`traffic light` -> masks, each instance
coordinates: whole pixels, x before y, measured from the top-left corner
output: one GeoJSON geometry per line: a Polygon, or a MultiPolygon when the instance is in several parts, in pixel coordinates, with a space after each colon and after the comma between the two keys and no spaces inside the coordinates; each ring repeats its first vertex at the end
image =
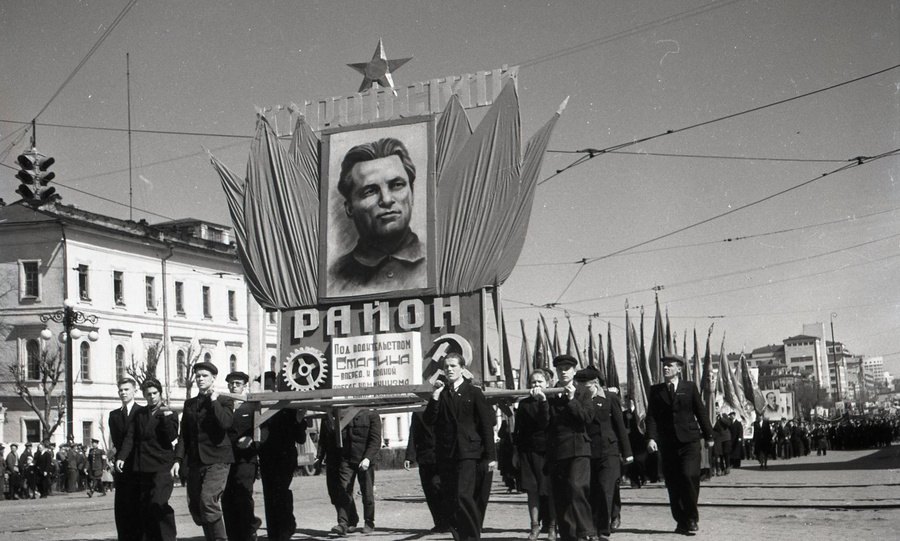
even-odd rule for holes
{"type": "Polygon", "coordinates": [[[18,156],[17,160],[21,168],[15,176],[22,182],[17,191],[21,195],[28,200],[38,195],[45,200],[55,193],[55,188],[44,189],[50,181],[55,178],[55,173],[47,171],[55,162],[54,158],[43,155],[34,148],[18,156]]]}

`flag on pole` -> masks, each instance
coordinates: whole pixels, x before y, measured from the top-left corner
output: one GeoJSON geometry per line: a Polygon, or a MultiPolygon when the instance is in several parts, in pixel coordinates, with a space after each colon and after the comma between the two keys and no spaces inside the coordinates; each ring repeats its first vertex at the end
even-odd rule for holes
{"type": "Polygon", "coordinates": [[[734,373],[731,368],[724,349],[725,337],[724,332],[723,335],[720,357],[719,377],[722,382],[722,387],[724,395],[724,404],[733,411],[740,420],[746,424],[746,414],[743,407],[741,398],[736,387],[734,373]]]}
{"type": "Polygon", "coordinates": [[[559,339],[558,328],[558,318],[554,317],[553,321],[554,323],[554,334],[552,338],[552,354],[554,359],[561,354],[561,340],[559,339]]]}
{"type": "Polygon", "coordinates": [[[674,350],[673,343],[673,336],[671,332],[670,320],[669,319],[668,306],[665,315],[665,336],[666,340],[665,345],[665,353],[668,354],[674,353],[677,354],[674,350]]]}
{"type": "Polygon", "coordinates": [[[694,352],[692,360],[693,368],[692,366],[694,376],[699,384],[702,373],[701,362],[699,352],[698,341],[697,337],[696,326],[693,333],[694,339],[694,352]]]}
{"type": "Polygon", "coordinates": [[[598,363],[597,367],[605,382],[608,371],[607,364],[604,353],[602,333],[598,333],[597,337],[598,339],[598,355],[599,353],[598,363]]]}
{"type": "Polygon", "coordinates": [[[504,385],[505,389],[512,390],[516,389],[516,380],[513,372],[507,331],[505,323],[505,318],[501,312],[501,318],[503,337],[502,355],[503,359],[504,385]]]}
{"type": "Polygon", "coordinates": [[[536,369],[541,369],[550,372],[550,364],[549,353],[546,341],[546,334],[541,327],[541,320],[537,323],[537,328],[533,358],[533,367],[536,369]]]}
{"type": "Polygon", "coordinates": [[[639,363],[640,359],[637,349],[638,342],[633,323],[632,323],[626,307],[626,360],[627,364],[626,375],[626,384],[627,394],[634,404],[634,414],[637,420],[637,426],[640,433],[645,433],[645,426],[647,407],[647,390],[639,363]]]}
{"type": "Polygon", "coordinates": [[[743,386],[746,398],[753,406],[756,412],[762,411],[765,406],[765,398],[758,385],[758,381],[754,378],[750,371],[749,365],[745,357],[742,354],[741,361],[741,373],[743,386]]]}
{"type": "Polygon", "coordinates": [[[581,369],[585,367],[585,362],[578,346],[577,342],[571,322],[567,313],[566,317],[568,322],[568,332],[566,348],[566,354],[578,359],[578,368],[581,369]]]}
{"type": "Polygon", "coordinates": [[[703,360],[703,364],[701,384],[701,395],[710,421],[714,420],[716,416],[716,407],[715,403],[716,395],[716,386],[715,375],[713,372],[713,366],[710,342],[713,326],[711,325],[708,332],[705,354],[703,360]]]}
{"type": "Polygon", "coordinates": [[[524,321],[520,319],[520,325],[522,333],[522,343],[520,349],[520,365],[518,387],[520,389],[525,389],[529,388],[529,380],[533,367],[533,361],[531,356],[525,328],[524,321]]]}
{"type": "Polygon", "coordinates": [[[654,323],[654,327],[648,359],[651,372],[654,375],[652,383],[660,383],[662,380],[662,373],[660,369],[661,359],[667,354],[666,341],[666,331],[663,324],[661,312],[657,295],[656,302],[656,310],[654,323]]]}
{"type": "Polygon", "coordinates": [[[546,368],[549,368],[552,363],[552,359],[556,357],[557,354],[554,348],[554,343],[550,336],[549,329],[542,313],[540,315],[540,321],[544,335],[543,336],[544,347],[549,356],[546,359],[547,364],[546,368]]]}
{"type": "Polygon", "coordinates": [[[608,388],[612,388],[619,389],[621,385],[617,371],[612,344],[611,327],[611,323],[608,321],[607,345],[608,349],[607,360],[607,371],[606,384],[608,388]]]}

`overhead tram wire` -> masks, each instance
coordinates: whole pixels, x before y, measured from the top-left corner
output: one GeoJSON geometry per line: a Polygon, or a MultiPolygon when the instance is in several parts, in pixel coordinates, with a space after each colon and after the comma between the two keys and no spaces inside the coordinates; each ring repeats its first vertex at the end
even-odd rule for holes
{"type": "MultiPolygon", "coordinates": [[[[852,163],[826,173],[814,178],[764,197],[755,201],[733,208],[721,213],[652,238],[585,262],[587,264],[603,260],[668,237],[716,220],[780,196],[840,172],[851,169],[876,160],[900,154],[900,148],[874,156],[859,156],[851,159],[852,163]]],[[[574,279],[557,298],[557,303],[562,298],[574,282],[574,279]]]]}
{"type": "Polygon", "coordinates": [[[539,186],[557,177],[563,173],[597,157],[603,155],[666,136],[672,135],[712,124],[794,101],[838,88],[900,68],[900,63],[862,76],[788,98],[745,110],[675,129],[670,130],[654,135],[607,147],[602,149],[588,148],[574,152],[582,154],[579,158],[538,183],[539,186]]]}
{"type": "Polygon", "coordinates": [[[743,0],[731,0],[729,1],[718,1],[707,4],[647,23],[603,37],[598,38],[573,46],[565,48],[531,59],[516,63],[519,67],[528,67],[583,51],[601,45],[613,42],[669,23],[676,22],[733,4],[743,0]]]}
{"type": "Polygon", "coordinates": [[[136,4],[137,0],[131,0],[123,9],[114,20],[84,57],[51,97],[33,118],[36,119],[43,114],[56,98],[87,62],[112,32],[134,5],[136,4]]]}
{"type": "MultiPolygon", "coordinates": [[[[717,155],[682,154],[676,153],[663,153],[627,151],[620,150],[608,152],[611,154],[616,154],[638,156],[646,156],[699,159],[733,160],[750,161],[776,162],[799,163],[842,163],[846,160],[834,159],[812,159],[790,158],[756,157],[717,155]]],[[[547,150],[547,153],[564,154],[582,154],[586,151],[580,150],[547,150]]]]}
{"type": "MultiPolygon", "coordinates": [[[[133,129],[132,133],[187,136],[197,136],[208,137],[229,138],[252,139],[254,135],[223,134],[219,133],[195,132],[190,132],[167,130],[133,129]]],[[[124,133],[128,132],[128,128],[121,128],[73,125],[37,122],[36,126],[70,129],[78,129],[117,132],[124,133]]],[[[0,122],[4,122],[17,124],[30,125],[30,122],[26,122],[0,119],[0,122]]]]}
{"type": "MultiPolygon", "coordinates": [[[[895,207],[890,209],[862,215],[855,215],[840,219],[827,221],[808,225],[774,231],[739,236],[716,240],[643,250],[630,251],[619,255],[636,255],[671,250],[707,246],[725,243],[731,243],[763,237],[799,231],[830,225],[849,222],[853,222],[874,216],[890,213],[898,211],[900,207],[895,207]]],[[[516,265],[522,267],[534,267],[568,265],[582,264],[586,261],[591,263],[594,258],[584,258],[580,260],[554,263],[537,263],[516,265]]]]}

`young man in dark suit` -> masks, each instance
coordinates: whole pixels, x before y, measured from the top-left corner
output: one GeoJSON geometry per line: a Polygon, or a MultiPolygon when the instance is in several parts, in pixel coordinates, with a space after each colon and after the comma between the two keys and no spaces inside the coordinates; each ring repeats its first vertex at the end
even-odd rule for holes
{"type": "Polygon", "coordinates": [[[18,444],[14,443],[11,443],[9,452],[4,459],[5,464],[5,468],[8,473],[9,483],[8,482],[9,496],[10,500],[19,500],[19,489],[21,482],[20,470],[18,464],[18,444]]]}
{"type": "Polygon", "coordinates": [[[577,360],[569,355],[559,355],[553,360],[557,375],[557,387],[564,392],[547,397],[541,388],[532,388],[532,395],[538,402],[538,426],[547,430],[547,455],[552,495],[555,506],[559,538],[563,541],[585,540],[595,535],[590,503],[590,465],[591,449],[586,427],[594,420],[595,414],[590,394],[586,389],[574,387],[577,360]]]}
{"type": "MultiPolygon", "coordinates": [[[[256,479],[258,468],[257,446],[253,439],[253,426],[254,414],[259,404],[236,399],[234,406],[234,419],[228,434],[235,460],[231,466],[222,500],[222,508],[229,541],[255,541],[257,537],[257,530],[261,524],[261,519],[255,516],[255,503],[253,497],[253,487],[256,479]]],[[[226,376],[229,392],[236,395],[244,395],[248,392],[249,375],[243,372],[233,371],[226,376]]]]}
{"type": "Polygon", "coordinates": [[[685,535],[693,535],[698,529],[699,514],[697,504],[700,486],[700,465],[701,439],[705,440],[707,448],[714,445],[713,430],[699,392],[694,382],[683,380],[681,376],[685,361],[681,356],[667,355],[661,359],[665,382],[652,386],[649,393],[647,417],[648,452],[659,451],[672,514],[677,523],[676,532],[685,535]]]}
{"type": "Polygon", "coordinates": [[[495,423],[495,413],[488,404],[482,391],[462,376],[466,361],[460,354],[450,353],[443,360],[443,369],[447,380],[438,379],[434,385],[434,391],[423,414],[423,422],[434,430],[441,485],[451,522],[450,526],[455,540],[468,541],[479,539],[493,471],[496,465],[496,456],[493,427],[495,423]]]}
{"type": "Polygon", "coordinates": [[[187,485],[188,507],[195,524],[202,526],[206,541],[228,541],[222,511],[221,502],[231,465],[234,461],[232,445],[227,433],[233,422],[233,400],[219,395],[214,386],[218,370],[212,362],[201,362],[194,365],[193,370],[199,394],[185,401],[181,422],[179,440],[176,450],[176,463],[173,473],[177,475],[182,463],[188,468],[187,485]]]}
{"type": "Polygon", "coordinates": [[[360,410],[341,430],[341,446],[337,442],[337,428],[330,425],[330,419],[323,421],[318,445],[316,466],[321,467],[323,460],[326,468],[326,483],[330,499],[336,510],[338,523],[331,529],[332,533],[342,537],[354,529],[359,522],[359,518],[354,499],[354,482],[358,478],[362,497],[364,526],[356,531],[366,534],[374,532],[375,526],[374,474],[375,466],[382,443],[382,423],[379,415],[373,410],[360,410]]]}
{"type": "Polygon", "coordinates": [[[147,406],[138,407],[122,448],[118,454],[117,469],[124,468],[126,463],[131,461],[134,473],[138,476],[139,492],[139,515],[132,520],[140,521],[145,541],[176,541],[176,528],[174,510],[168,503],[174,487],[173,467],[174,463],[174,452],[173,443],[178,437],[178,416],[164,404],[162,398],[162,385],[158,380],[148,379],[141,386],[147,406]]]}
{"type": "Polygon", "coordinates": [[[138,475],[134,470],[132,457],[124,458],[119,467],[119,452],[123,447],[130,425],[139,406],[135,402],[134,398],[137,387],[136,381],[129,377],[118,380],[118,393],[122,406],[110,412],[108,421],[111,443],[111,455],[115,458],[117,465],[114,474],[114,515],[119,541],[142,541],[142,531],[140,521],[140,488],[138,475]]]}

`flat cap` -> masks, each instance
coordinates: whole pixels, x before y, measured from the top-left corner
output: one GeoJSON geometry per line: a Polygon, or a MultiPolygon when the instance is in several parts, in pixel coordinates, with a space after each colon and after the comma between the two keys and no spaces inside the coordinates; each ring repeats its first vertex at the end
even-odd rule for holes
{"type": "Polygon", "coordinates": [[[218,369],[213,363],[204,361],[194,364],[192,369],[195,373],[199,370],[205,370],[210,372],[211,374],[216,375],[218,374],[218,369]]]}
{"type": "Polygon", "coordinates": [[[598,370],[592,366],[590,366],[576,372],[574,379],[577,382],[587,382],[600,379],[600,374],[598,370]]]}
{"type": "Polygon", "coordinates": [[[664,364],[672,362],[679,362],[683,367],[686,363],[685,359],[681,356],[673,354],[665,354],[660,360],[661,363],[664,364]]]}
{"type": "Polygon", "coordinates": [[[577,366],[578,362],[573,356],[567,354],[563,354],[555,357],[553,363],[553,367],[570,366],[577,366]]]}
{"type": "Polygon", "coordinates": [[[245,384],[248,383],[250,379],[248,374],[240,371],[233,371],[226,376],[226,382],[230,383],[231,381],[236,380],[242,380],[245,384]]]}

